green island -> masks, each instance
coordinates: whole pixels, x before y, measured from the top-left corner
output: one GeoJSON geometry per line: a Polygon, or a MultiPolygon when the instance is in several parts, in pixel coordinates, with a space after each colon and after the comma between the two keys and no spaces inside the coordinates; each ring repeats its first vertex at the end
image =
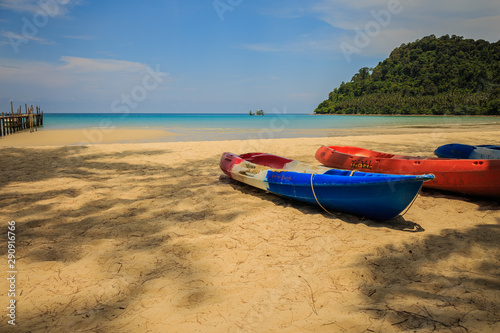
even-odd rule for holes
{"type": "Polygon", "coordinates": [[[430,35],[411,43],[403,44],[392,51],[389,57],[381,62],[374,68],[363,67],[352,78],[350,82],[342,82],[340,86],[329,93],[328,99],[320,103],[315,110],[315,114],[364,114],[405,115],[500,115],[500,41],[493,43],[483,40],[464,39],[463,37],[445,35],[441,37],[430,35]]]}

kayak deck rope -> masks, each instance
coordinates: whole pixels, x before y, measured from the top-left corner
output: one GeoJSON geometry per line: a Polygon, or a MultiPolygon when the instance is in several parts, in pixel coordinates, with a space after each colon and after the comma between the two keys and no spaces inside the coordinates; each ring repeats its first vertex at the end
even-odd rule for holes
{"type": "Polygon", "coordinates": [[[409,210],[412,206],[416,200],[419,195],[421,188],[422,190],[423,183],[422,181],[422,185],[421,185],[419,190],[415,196],[412,201],[409,205],[404,212],[405,213],[400,214],[399,216],[403,217],[409,210]]]}
{"type": "Polygon", "coordinates": [[[312,192],[317,203],[324,211],[333,216],[335,216],[335,214],[334,214],[329,211],[322,205],[321,204],[318,199],[315,193],[313,183],[313,178],[314,174],[312,172],[311,177],[311,179],[310,180],[312,192]]]}
{"type": "MultiPolygon", "coordinates": [[[[311,178],[310,180],[312,192],[315,199],[317,203],[324,211],[333,216],[337,216],[336,215],[332,213],[323,206],[319,201],[315,193],[314,187],[313,184],[313,178],[315,174],[311,174],[311,178]]],[[[403,217],[408,211],[416,200],[418,196],[418,194],[423,185],[423,182],[418,192],[417,193],[417,194],[413,199],[412,201],[403,213],[398,215],[399,216],[403,217]]],[[[353,170],[350,174],[349,176],[352,176],[355,171],[357,171],[358,170],[353,170]]]]}

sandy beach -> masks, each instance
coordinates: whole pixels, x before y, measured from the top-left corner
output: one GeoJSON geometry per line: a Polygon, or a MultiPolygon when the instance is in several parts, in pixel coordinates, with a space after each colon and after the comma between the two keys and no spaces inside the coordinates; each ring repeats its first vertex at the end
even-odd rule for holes
{"type": "Polygon", "coordinates": [[[0,233],[6,241],[9,221],[15,221],[15,327],[5,315],[9,304],[8,247],[4,240],[0,249],[2,268],[0,287],[2,312],[0,331],[25,332],[445,332],[500,332],[500,204],[494,200],[467,197],[424,189],[405,215],[386,222],[378,222],[343,213],[328,214],[318,207],[288,200],[239,183],[222,174],[218,164],[221,153],[267,152],[315,164],[314,152],[322,145],[350,145],[399,154],[430,156],[438,145],[456,142],[471,144],[500,144],[500,125],[484,127],[429,128],[373,129],[315,138],[189,142],[156,142],[171,134],[164,132],[105,132],[97,145],[77,145],[83,141],[81,131],[20,133],[0,139],[0,233]]]}

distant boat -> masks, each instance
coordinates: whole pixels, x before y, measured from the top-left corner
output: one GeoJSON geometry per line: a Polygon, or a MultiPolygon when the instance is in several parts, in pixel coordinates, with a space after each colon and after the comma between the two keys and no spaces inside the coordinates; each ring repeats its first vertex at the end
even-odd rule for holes
{"type": "Polygon", "coordinates": [[[458,144],[449,144],[438,147],[434,152],[438,157],[446,158],[467,159],[500,159],[500,146],[494,145],[472,145],[458,144]]]}
{"type": "Polygon", "coordinates": [[[249,115],[252,116],[254,115],[263,116],[264,114],[263,110],[259,109],[261,110],[257,110],[256,113],[254,113],[251,111],[249,111],[249,115]]]}
{"type": "Polygon", "coordinates": [[[345,212],[378,220],[387,220],[397,216],[408,207],[415,198],[422,186],[423,182],[433,180],[435,175],[391,175],[349,171],[316,166],[274,155],[262,153],[251,153],[240,155],[225,152],[220,159],[220,167],[225,174],[234,179],[241,182],[281,196],[321,206],[322,208],[345,212]]]}

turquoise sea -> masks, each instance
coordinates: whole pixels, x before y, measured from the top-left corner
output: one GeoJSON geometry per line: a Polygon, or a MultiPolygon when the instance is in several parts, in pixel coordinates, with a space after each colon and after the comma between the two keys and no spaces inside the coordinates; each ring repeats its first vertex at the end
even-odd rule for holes
{"type": "Polygon", "coordinates": [[[362,116],[289,114],[275,110],[263,116],[251,116],[247,114],[214,114],[192,113],[180,114],[176,113],[122,114],[85,113],[77,114],[44,114],[44,129],[72,129],[99,128],[106,130],[117,128],[144,128],[161,129],[178,135],[168,139],[169,141],[220,140],[239,139],[311,137],[337,135],[341,132],[345,135],[348,129],[362,130],[363,129],[416,127],[429,128],[449,127],[465,125],[478,126],[492,124],[500,124],[500,117],[436,116],[362,116]]]}

